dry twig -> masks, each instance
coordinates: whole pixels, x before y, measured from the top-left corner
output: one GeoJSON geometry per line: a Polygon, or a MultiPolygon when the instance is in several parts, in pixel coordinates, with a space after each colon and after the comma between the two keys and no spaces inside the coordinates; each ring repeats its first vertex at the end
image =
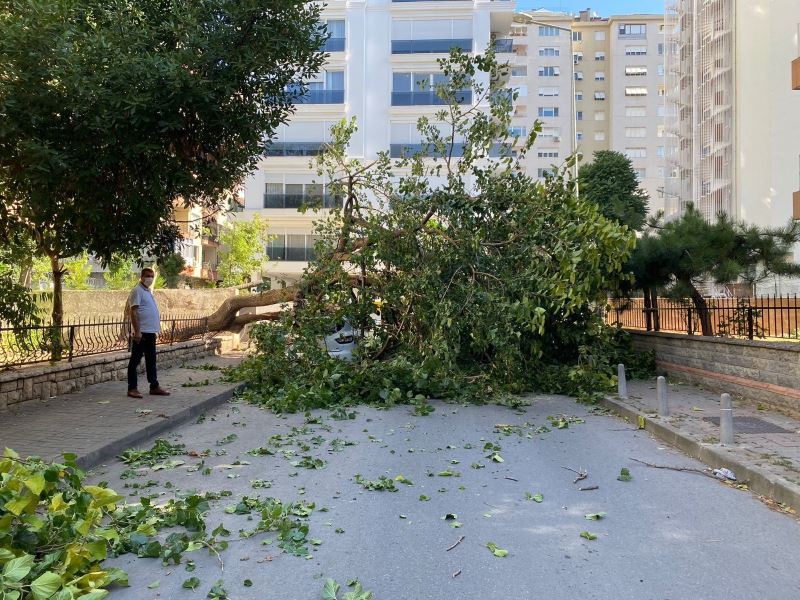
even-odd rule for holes
{"type": "Polygon", "coordinates": [[[659,465],[640,460],[632,457],[628,457],[632,460],[639,463],[652,468],[663,469],[671,470],[681,472],[691,472],[703,475],[712,478],[716,479],[714,476],[705,470],[688,467],[677,467],[665,465],[659,465]]]}
{"type": "Polygon", "coordinates": [[[449,551],[453,549],[461,543],[465,538],[465,536],[461,535],[458,540],[445,550],[449,551]]]}
{"type": "Polygon", "coordinates": [[[569,467],[563,466],[561,468],[570,471],[577,474],[577,476],[573,482],[573,483],[577,483],[579,481],[586,479],[588,476],[588,472],[581,467],[580,466],[578,471],[569,467]]]}
{"type": "Polygon", "coordinates": [[[461,572],[461,569],[458,570],[452,574],[452,578],[454,578],[460,575],[462,571],[461,572]]]}
{"type": "Polygon", "coordinates": [[[595,490],[599,489],[599,486],[595,485],[591,486],[583,487],[578,488],[578,491],[588,491],[595,490]]]}

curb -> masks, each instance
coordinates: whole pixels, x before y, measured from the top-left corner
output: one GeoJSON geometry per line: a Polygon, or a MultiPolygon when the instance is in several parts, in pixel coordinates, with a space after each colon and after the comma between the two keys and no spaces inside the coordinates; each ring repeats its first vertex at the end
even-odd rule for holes
{"type": "Polygon", "coordinates": [[[202,413],[231,399],[237,392],[242,390],[245,384],[239,384],[216,395],[181,410],[165,419],[148,425],[121,438],[117,439],[78,457],[76,462],[81,469],[88,470],[111,458],[115,457],[123,451],[129,448],[140,444],[167,430],[182,424],[196,417],[202,413]]]}
{"type": "Polygon", "coordinates": [[[800,486],[774,474],[761,467],[745,463],[723,447],[703,444],[681,432],[667,422],[634,409],[614,398],[606,396],[601,401],[602,405],[614,411],[631,422],[636,423],[641,416],[644,420],[646,430],[661,440],[713,468],[725,467],[734,472],[739,482],[746,482],[750,490],[757,494],[770,498],[779,503],[785,504],[800,512],[800,486]]]}

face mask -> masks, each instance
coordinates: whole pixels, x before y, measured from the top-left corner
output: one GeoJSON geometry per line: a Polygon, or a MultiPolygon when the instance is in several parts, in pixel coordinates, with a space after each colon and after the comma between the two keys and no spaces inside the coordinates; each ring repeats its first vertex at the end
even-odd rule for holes
{"type": "Polygon", "coordinates": [[[151,287],[154,282],[154,278],[152,277],[145,277],[143,280],[143,284],[147,287],[151,287]]]}

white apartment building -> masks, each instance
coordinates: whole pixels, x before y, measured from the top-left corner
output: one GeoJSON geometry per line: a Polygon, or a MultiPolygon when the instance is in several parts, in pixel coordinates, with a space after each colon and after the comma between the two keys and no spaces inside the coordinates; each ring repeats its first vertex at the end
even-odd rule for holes
{"type": "Polygon", "coordinates": [[[690,200],[710,221],[720,212],[762,226],[784,225],[791,218],[800,218],[800,90],[800,64],[795,63],[796,80],[792,81],[792,65],[799,55],[800,1],[792,0],[677,0],[668,7],[668,100],[676,112],[669,122],[668,172],[665,181],[668,214],[679,214],[690,200]]]}
{"type": "Polygon", "coordinates": [[[446,57],[453,45],[476,53],[485,52],[493,37],[504,39],[497,47],[506,55],[513,45],[507,37],[514,13],[514,2],[506,0],[366,0],[360,1],[330,0],[322,12],[331,34],[326,49],[330,54],[324,69],[312,83],[305,102],[299,105],[289,124],[278,131],[258,169],[245,182],[245,211],[238,216],[245,219],[257,212],[269,221],[270,233],[277,237],[267,248],[271,260],[266,274],[290,279],[299,275],[313,253],[313,221],[326,217],[326,209],[301,215],[297,210],[304,199],[322,197],[324,206],[330,206],[338,200],[328,195],[325,181],[320,181],[308,163],[327,139],[330,126],[343,118],[357,117],[358,131],[351,141],[349,152],[353,158],[370,159],[385,150],[398,157],[403,149],[420,142],[414,125],[421,114],[433,115],[440,101],[432,90],[421,87],[419,81],[439,82],[437,59],[446,57]]]}

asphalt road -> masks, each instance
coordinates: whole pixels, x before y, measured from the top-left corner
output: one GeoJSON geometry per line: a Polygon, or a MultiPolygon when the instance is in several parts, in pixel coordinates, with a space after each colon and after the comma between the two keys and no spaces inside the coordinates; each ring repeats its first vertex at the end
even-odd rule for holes
{"type": "Polygon", "coordinates": [[[245,495],[314,502],[307,535],[322,542],[310,547],[310,558],[288,555],[278,548],[274,532],[234,541],[222,555],[224,571],[216,558],[203,550],[184,555],[198,566],[190,574],[183,565],[163,567],[158,560],[124,556],[107,562],[128,570],[132,587],[114,589],[110,599],[201,599],[220,578],[231,599],[308,600],[321,598],[325,578],[335,578],[347,592],[347,580],[356,579],[379,600],[609,599],[666,600],[786,600],[800,598],[800,525],[794,518],[771,510],[751,494],[694,473],[653,469],[631,461],[629,457],[663,465],[703,467],[614,417],[592,412],[564,397],[538,397],[522,411],[495,406],[466,406],[437,403],[431,416],[414,416],[407,405],[386,410],[358,407],[356,419],[334,420],[327,411],[314,411],[323,424],[310,424],[304,433],[291,435],[291,427],[304,427],[304,415],[280,417],[247,405],[229,404],[208,415],[203,423],[179,427],[169,437],[196,451],[212,450],[204,465],[212,467],[210,476],[186,470],[201,460],[184,457],[186,464],[173,469],[142,473],[140,478],[119,480],[125,465],[114,463],[97,470],[92,477],[125,494],[136,493],[123,484],[153,480],[175,486],[147,488],[166,499],[179,490],[230,490],[233,495],[215,502],[207,518],[210,530],[222,521],[233,534],[258,522],[223,510],[245,495]],[[353,480],[357,473],[370,480],[402,475],[414,485],[396,484],[397,492],[365,490],[353,480]],[[265,445],[272,434],[282,434],[287,443],[270,456],[251,456],[245,452],[265,445]],[[321,470],[291,466],[304,455],[327,461],[321,470]],[[584,420],[556,430],[546,418],[562,414],[584,420]],[[190,575],[201,579],[195,592],[180,586],[190,575]],[[489,459],[488,442],[499,445],[500,463],[489,459]],[[487,547],[488,541],[509,552],[506,557],[495,557],[487,547]],[[329,443],[335,438],[356,443],[334,451],[329,443]],[[250,480],[270,480],[270,489],[251,489],[250,480]],[[576,474],[561,467],[588,471],[587,479],[573,484],[576,474]],[[630,469],[633,481],[616,480],[622,466],[630,469]],[[496,424],[525,425],[504,435],[496,424]],[[605,512],[603,520],[588,521],[585,514],[605,512]],[[238,439],[222,445],[216,444],[232,433],[238,439]],[[590,541],[579,536],[584,530],[598,537],[590,541]],[[442,517],[453,512],[460,527],[442,517]],[[579,492],[578,487],[595,485],[600,489],[579,492]],[[439,476],[448,469],[460,476],[439,476]],[[462,536],[464,540],[451,550],[446,550],[462,536]],[[312,447],[304,453],[297,441],[312,447]],[[541,493],[541,503],[529,498],[541,493]],[[237,459],[251,464],[233,466],[237,459]]]}

